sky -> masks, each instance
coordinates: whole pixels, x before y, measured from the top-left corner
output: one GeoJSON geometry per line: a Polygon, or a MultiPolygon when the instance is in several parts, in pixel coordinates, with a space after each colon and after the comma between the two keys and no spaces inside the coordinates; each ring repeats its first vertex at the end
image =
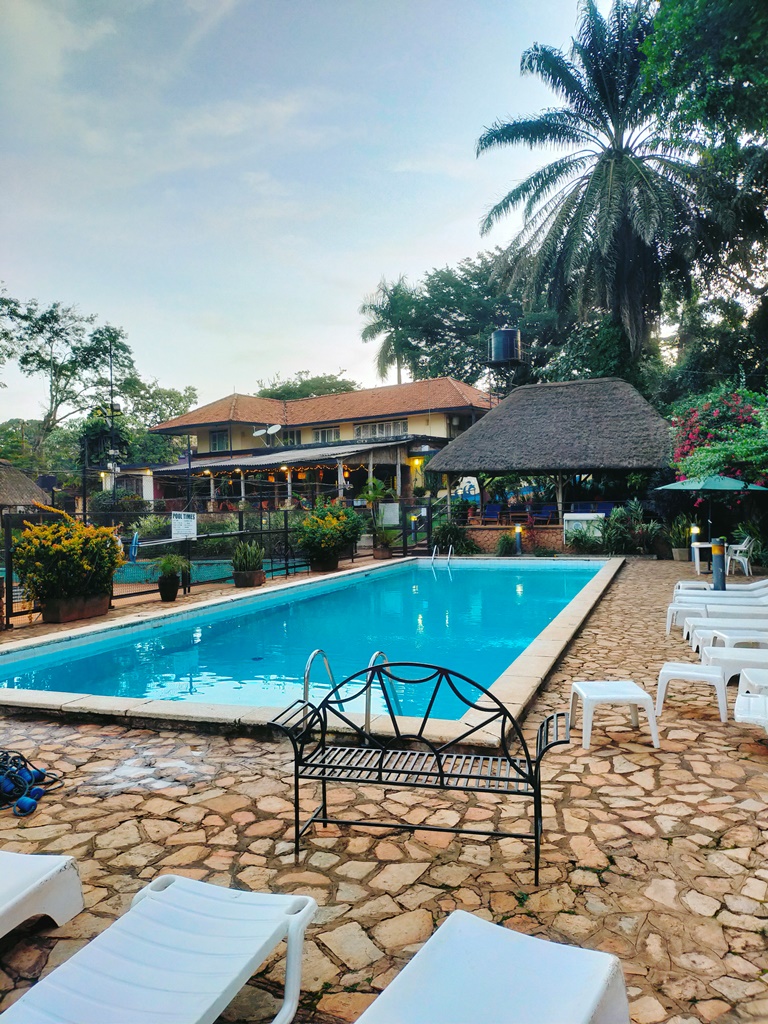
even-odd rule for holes
{"type": "MultiPolygon", "coordinates": [[[[375,343],[362,344],[359,306],[383,278],[417,281],[426,273],[509,241],[521,222],[512,217],[481,239],[478,225],[486,209],[550,155],[516,148],[474,155],[477,137],[493,121],[535,112],[557,101],[538,80],[519,73],[520,55],[534,41],[567,48],[576,26],[577,0],[157,0],[4,0],[0,41],[0,283],[16,299],[71,305],[126,330],[140,373],[166,387],[196,386],[201,404],[235,391],[250,393],[277,374],[339,372],[369,387],[378,383],[374,367],[375,343]]],[[[0,419],[40,416],[45,385],[7,366],[0,372],[7,388],[0,392],[0,419]]]]}

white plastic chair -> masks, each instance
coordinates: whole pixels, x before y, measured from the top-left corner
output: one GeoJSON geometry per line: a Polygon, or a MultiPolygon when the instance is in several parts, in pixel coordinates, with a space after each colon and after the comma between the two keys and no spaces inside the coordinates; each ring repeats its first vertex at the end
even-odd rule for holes
{"type": "Polygon", "coordinates": [[[611,681],[577,681],[572,684],[570,704],[570,720],[573,724],[577,696],[582,699],[583,722],[582,745],[584,749],[590,749],[591,733],[594,708],[600,704],[629,705],[631,720],[634,727],[639,727],[638,706],[643,707],[647,715],[654,748],[660,747],[652,697],[633,681],[627,680],[611,681]]]}
{"type": "Polygon", "coordinates": [[[750,537],[739,544],[735,545],[727,545],[725,554],[726,560],[726,575],[730,574],[731,570],[731,563],[734,562],[741,566],[743,571],[746,576],[751,576],[750,556],[756,540],[752,537],[750,537]]]}
{"type": "Polygon", "coordinates": [[[630,1024],[626,990],[620,962],[615,956],[528,936],[489,922],[457,909],[446,920],[358,1019],[358,1024],[544,1024],[630,1024]]]}
{"type": "Polygon", "coordinates": [[[0,853],[0,937],[32,917],[44,914],[53,919],[57,925],[62,925],[82,911],[84,904],[81,884],[75,859],[68,856],[40,855],[6,852],[0,853]]]}
{"type": "Polygon", "coordinates": [[[295,1015],[299,997],[304,930],[318,908],[312,897],[253,893],[230,889],[182,877],[164,874],[143,888],[135,897],[129,911],[31,989],[3,1013],[4,1024],[212,1024],[266,958],[284,940],[288,940],[284,1001],[272,1024],[288,1024],[295,1015]]]}

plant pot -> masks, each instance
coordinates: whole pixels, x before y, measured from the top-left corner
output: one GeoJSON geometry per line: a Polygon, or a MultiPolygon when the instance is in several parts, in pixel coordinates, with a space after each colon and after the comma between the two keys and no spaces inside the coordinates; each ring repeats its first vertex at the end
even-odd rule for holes
{"type": "Polygon", "coordinates": [[[161,576],[158,579],[158,585],[161,601],[166,602],[172,602],[176,599],[180,585],[180,578],[178,574],[161,576]]]}
{"type": "Polygon", "coordinates": [[[110,593],[101,595],[77,596],[62,598],[49,598],[42,604],[42,618],[45,623],[61,623],[104,615],[108,613],[111,597],[110,593]]]}
{"type": "Polygon", "coordinates": [[[394,556],[391,547],[373,547],[373,555],[374,559],[381,560],[390,559],[394,556]]]}
{"type": "Polygon", "coordinates": [[[685,562],[690,561],[690,547],[678,548],[672,547],[672,556],[673,560],[685,562]]]}
{"type": "Polygon", "coordinates": [[[316,572],[330,572],[338,570],[339,554],[334,555],[310,556],[309,562],[311,571],[316,572]]]}
{"type": "Polygon", "coordinates": [[[266,581],[266,575],[263,569],[257,570],[233,571],[233,578],[235,587],[253,587],[263,585],[266,581]]]}

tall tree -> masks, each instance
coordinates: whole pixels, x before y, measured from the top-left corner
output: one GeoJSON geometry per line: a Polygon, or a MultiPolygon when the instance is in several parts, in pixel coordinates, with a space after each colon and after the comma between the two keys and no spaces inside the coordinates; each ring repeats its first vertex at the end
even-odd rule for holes
{"type": "Polygon", "coordinates": [[[643,72],[650,88],[664,97],[667,114],[677,132],[704,131],[713,144],[740,144],[744,136],[763,141],[768,133],[768,65],[764,56],[768,45],[768,5],[762,0],[663,0],[654,18],[653,31],[643,46],[648,59],[643,72]]]}
{"type": "Polygon", "coordinates": [[[340,368],[337,374],[311,375],[310,371],[298,371],[292,378],[282,379],[279,374],[268,382],[258,381],[259,389],[255,394],[259,397],[273,398],[283,400],[290,400],[315,397],[331,394],[351,392],[360,389],[359,384],[342,376],[346,371],[340,368]]]}
{"type": "Polygon", "coordinates": [[[571,151],[530,175],[490,209],[481,227],[484,233],[509,212],[523,205],[525,224],[507,253],[504,277],[512,286],[524,282],[528,296],[544,293],[549,303],[559,309],[575,308],[581,315],[596,308],[606,311],[625,329],[633,360],[647,347],[660,310],[663,284],[671,280],[687,286],[694,254],[697,166],[672,143],[659,118],[659,95],[644,88],[642,47],[652,28],[651,0],[614,0],[608,19],[602,16],[594,0],[586,0],[570,58],[554,47],[536,44],[522,55],[521,72],[538,75],[565,104],[531,117],[496,123],[484,131],[477,144],[478,155],[500,146],[514,145],[563,147],[571,151]]]}
{"type": "Polygon", "coordinates": [[[0,334],[16,347],[19,370],[26,376],[40,376],[45,379],[47,390],[46,406],[42,421],[39,443],[43,443],[52,430],[68,418],[109,400],[110,368],[117,388],[123,379],[134,372],[133,357],[122,330],[110,325],[95,326],[96,319],[94,315],[85,316],[75,308],[56,303],[44,309],[36,300],[24,304],[6,296],[0,296],[0,334]]]}
{"type": "Polygon", "coordinates": [[[366,298],[358,310],[368,321],[361,333],[362,341],[367,342],[382,339],[375,359],[379,377],[383,380],[392,367],[396,367],[398,385],[402,382],[402,368],[410,365],[414,355],[414,340],[416,336],[415,307],[417,292],[410,286],[402,275],[394,282],[381,281],[376,292],[366,298]]]}

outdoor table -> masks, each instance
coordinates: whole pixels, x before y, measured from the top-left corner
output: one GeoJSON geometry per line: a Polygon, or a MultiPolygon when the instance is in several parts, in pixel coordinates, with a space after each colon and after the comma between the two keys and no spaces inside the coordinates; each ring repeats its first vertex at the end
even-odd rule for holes
{"type": "Polygon", "coordinates": [[[691,543],[693,554],[695,569],[697,575],[701,575],[701,557],[703,552],[706,559],[711,566],[711,554],[712,542],[701,542],[697,541],[691,543]]]}

